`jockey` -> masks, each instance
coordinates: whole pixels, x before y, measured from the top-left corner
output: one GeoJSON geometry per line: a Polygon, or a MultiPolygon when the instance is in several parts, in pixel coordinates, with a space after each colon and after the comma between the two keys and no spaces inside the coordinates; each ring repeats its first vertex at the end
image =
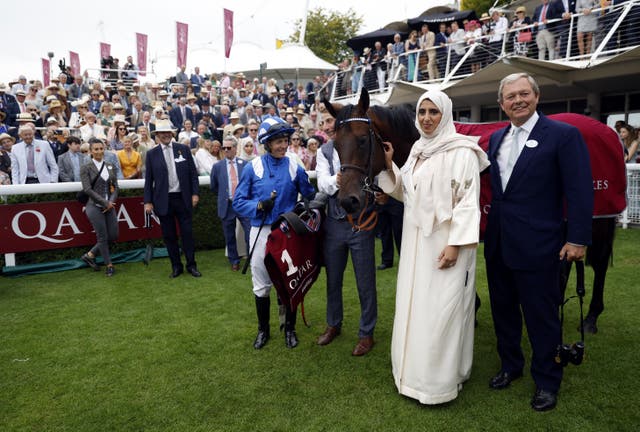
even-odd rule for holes
{"type": "MultiPolygon", "coordinates": [[[[258,333],[254,343],[254,349],[261,349],[269,340],[270,292],[272,283],[264,263],[265,252],[268,235],[271,231],[270,226],[281,214],[293,210],[299,194],[308,199],[315,197],[315,190],[311,184],[303,167],[299,166],[287,153],[290,137],[294,131],[284,120],[276,117],[268,117],[260,125],[258,135],[259,142],[264,145],[266,153],[252,160],[244,169],[233,199],[233,207],[240,216],[251,218],[250,242],[253,246],[250,256],[253,288],[258,319],[258,333]]],[[[287,309],[285,319],[285,345],[289,348],[293,348],[299,344],[295,331],[296,311],[287,309]]]]}

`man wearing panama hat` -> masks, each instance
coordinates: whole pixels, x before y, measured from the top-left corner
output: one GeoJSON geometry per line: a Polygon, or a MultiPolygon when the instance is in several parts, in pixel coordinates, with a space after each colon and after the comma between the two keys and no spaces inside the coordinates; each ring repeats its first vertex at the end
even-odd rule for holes
{"type": "Polygon", "coordinates": [[[197,170],[189,147],[174,141],[175,131],[168,120],[160,119],[156,121],[156,128],[150,135],[157,137],[158,145],[147,152],[145,165],[146,169],[144,191],[144,204],[145,212],[149,214],[155,213],[160,219],[164,243],[167,248],[171,262],[172,270],[170,277],[174,278],[183,273],[183,265],[181,260],[175,221],[179,223],[182,240],[182,247],[186,260],[186,269],[193,277],[200,277],[201,273],[197,269],[192,229],[192,213],[199,200],[199,187],[197,170]]]}

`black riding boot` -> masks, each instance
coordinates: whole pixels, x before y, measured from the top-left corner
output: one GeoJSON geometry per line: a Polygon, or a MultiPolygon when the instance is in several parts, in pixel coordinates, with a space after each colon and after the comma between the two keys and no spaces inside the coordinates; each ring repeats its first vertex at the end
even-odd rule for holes
{"type": "Polygon", "coordinates": [[[298,339],[295,330],[296,319],[297,315],[297,311],[295,310],[291,311],[287,306],[285,315],[286,319],[285,324],[285,345],[289,348],[295,348],[298,344],[298,339]]]}
{"type": "Polygon", "coordinates": [[[269,321],[270,319],[270,297],[261,297],[255,296],[255,301],[258,320],[258,332],[254,344],[254,349],[262,349],[269,339],[270,335],[269,321]]]}

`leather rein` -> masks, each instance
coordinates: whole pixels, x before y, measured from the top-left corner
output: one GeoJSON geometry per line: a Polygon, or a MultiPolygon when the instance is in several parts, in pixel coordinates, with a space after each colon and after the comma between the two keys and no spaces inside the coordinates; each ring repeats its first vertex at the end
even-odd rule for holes
{"type": "Polygon", "coordinates": [[[366,201],[355,223],[352,215],[347,213],[347,218],[354,232],[371,230],[377,225],[378,215],[375,210],[370,213],[368,217],[364,217],[366,211],[369,205],[369,201],[373,196],[375,192],[383,192],[381,188],[374,183],[373,169],[374,141],[378,143],[382,150],[382,138],[373,128],[370,118],[366,116],[364,117],[354,117],[345,119],[336,123],[336,130],[352,122],[365,122],[368,126],[369,143],[367,165],[365,168],[351,164],[342,164],[339,171],[343,172],[349,169],[355,170],[361,173],[364,177],[361,190],[365,193],[366,201]]]}

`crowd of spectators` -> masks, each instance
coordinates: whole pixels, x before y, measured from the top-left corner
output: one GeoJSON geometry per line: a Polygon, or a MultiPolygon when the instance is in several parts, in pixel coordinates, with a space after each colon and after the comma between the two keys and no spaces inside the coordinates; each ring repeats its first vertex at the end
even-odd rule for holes
{"type": "MultiPolygon", "coordinates": [[[[368,46],[354,53],[353,57],[340,63],[341,75],[339,79],[338,95],[356,94],[361,87],[365,87],[368,91],[383,90],[391,78],[412,81],[437,80],[453,69],[470,49],[475,48],[457,70],[458,76],[473,73],[492,63],[503,54],[511,54],[549,60],[590,55],[597,45],[601,43],[621,13],[620,1],[614,3],[604,0],[541,0],[534,10],[529,10],[524,6],[519,6],[513,11],[492,10],[488,13],[482,13],[479,19],[463,19],[435,24],[422,24],[420,31],[410,30],[404,41],[400,33],[394,34],[394,42],[383,47],[381,41],[375,41],[372,48],[368,46]],[[571,32],[571,44],[567,52],[571,32]]],[[[640,19],[640,11],[634,8],[628,15],[626,20],[610,38],[604,51],[612,51],[639,41],[632,31],[640,19]]]]}
{"type": "MultiPolygon", "coordinates": [[[[73,166],[87,161],[74,155],[88,156],[89,150],[87,143],[93,138],[101,140],[105,146],[105,158],[116,167],[119,179],[143,178],[146,151],[157,145],[152,135],[157,119],[168,120],[177,131],[175,140],[191,147],[199,175],[209,175],[214,164],[223,159],[220,149],[222,140],[228,136],[234,136],[239,144],[239,157],[249,160],[265,152],[257,140],[259,124],[268,116],[278,116],[295,128],[290,153],[305,169],[314,169],[316,148],[327,140],[317,111],[324,109],[315,96],[321,91],[328,77],[319,75],[307,84],[286,82],[281,85],[268,77],[248,79],[242,73],[231,75],[227,73],[202,75],[197,66],[189,76],[185,67],[164,83],[140,83],[136,69],[129,55],[123,68],[119,67],[115,58],[104,64],[101,77],[93,79],[86,74],[69,77],[66,70],[52,78],[50,85],[44,86],[40,80],[29,80],[23,74],[10,86],[0,82],[0,134],[3,148],[0,160],[0,180],[2,184],[21,183],[12,173],[10,153],[12,144],[21,141],[21,131],[31,128],[38,146],[46,144],[52,150],[56,163],[60,164],[60,157],[73,147],[73,166]],[[77,138],[77,147],[68,145],[70,137],[77,138]],[[307,141],[313,145],[308,150],[307,141]]],[[[60,181],[78,181],[77,177],[57,173],[53,178],[60,181]]],[[[34,176],[30,182],[37,182],[37,175],[31,171],[34,176]]]]}

